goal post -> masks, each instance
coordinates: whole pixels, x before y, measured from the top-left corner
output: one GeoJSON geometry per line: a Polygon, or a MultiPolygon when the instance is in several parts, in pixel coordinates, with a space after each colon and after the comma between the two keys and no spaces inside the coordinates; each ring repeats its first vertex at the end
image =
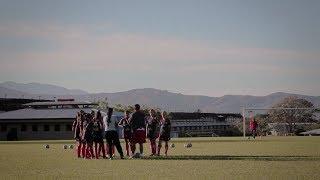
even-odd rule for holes
{"type": "Polygon", "coordinates": [[[319,107],[315,108],[293,108],[295,107],[289,108],[265,108],[247,107],[242,107],[242,123],[243,129],[242,127],[243,133],[243,137],[246,138],[246,132],[247,128],[246,123],[247,118],[254,118],[255,112],[260,111],[260,112],[262,111],[266,113],[267,111],[274,110],[285,110],[283,111],[290,110],[312,110],[316,113],[320,113],[320,109],[319,107]]]}

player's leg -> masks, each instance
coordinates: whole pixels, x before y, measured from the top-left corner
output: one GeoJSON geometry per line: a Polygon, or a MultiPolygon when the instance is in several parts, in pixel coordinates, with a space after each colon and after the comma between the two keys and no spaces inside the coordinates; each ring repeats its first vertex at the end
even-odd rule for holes
{"type": "Polygon", "coordinates": [[[82,157],[85,158],[86,156],[86,144],[83,140],[82,145],[82,150],[81,148],[82,153],[82,157]]]}
{"type": "Polygon", "coordinates": [[[151,141],[150,139],[151,147],[152,155],[156,155],[157,151],[156,153],[156,145],[157,147],[156,143],[156,139],[152,139],[151,141]]]}
{"type": "Polygon", "coordinates": [[[130,143],[131,153],[132,157],[135,153],[136,149],[136,144],[133,142],[130,143]]]}
{"type": "Polygon", "coordinates": [[[130,142],[131,154],[133,157],[134,155],[136,150],[136,146],[137,140],[135,139],[137,139],[136,135],[136,131],[133,132],[130,142]]]}
{"type": "Polygon", "coordinates": [[[159,139],[158,146],[158,150],[157,155],[159,156],[160,155],[160,151],[162,146],[162,140],[159,139]]]}
{"type": "Polygon", "coordinates": [[[130,156],[129,141],[128,139],[127,139],[125,139],[126,152],[127,156],[130,156]]]}
{"type": "Polygon", "coordinates": [[[89,148],[91,156],[91,158],[94,158],[95,156],[93,148],[93,142],[91,142],[89,148]]]}
{"type": "Polygon", "coordinates": [[[168,149],[169,145],[168,147],[168,141],[165,141],[165,156],[167,156],[168,149]]]}
{"type": "MultiPolygon", "coordinates": [[[[103,139],[102,139],[99,144],[99,148],[102,152],[103,158],[106,158],[106,151],[105,151],[103,139]]],[[[100,153],[99,154],[100,156],[100,153]]]]}
{"type": "Polygon", "coordinates": [[[96,141],[94,141],[94,144],[95,156],[98,160],[100,155],[100,153],[99,155],[98,148],[98,142],[96,141]]]}
{"type": "Polygon", "coordinates": [[[80,158],[81,156],[81,152],[82,144],[79,139],[77,142],[77,157],[80,158]]]}
{"type": "Polygon", "coordinates": [[[123,152],[119,139],[118,133],[115,131],[113,131],[113,141],[114,145],[117,149],[117,150],[120,155],[121,159],[123,159],[123,152]]]}
{"type": "Polygon", "coordinates": [[[106,138],[108,150],[109,158],[112,158],[112,153],[113,155],[112,150],[113,143],[112,140],[112,136],[111,138],[112,135],[109,130],[108,132],[107,130],[106,134],[106,138]]]}
{"type": "Polygon", "coordinates": [[[143,153],[143,143],[139,143],[139,148],[141,156],[143,153]]]}

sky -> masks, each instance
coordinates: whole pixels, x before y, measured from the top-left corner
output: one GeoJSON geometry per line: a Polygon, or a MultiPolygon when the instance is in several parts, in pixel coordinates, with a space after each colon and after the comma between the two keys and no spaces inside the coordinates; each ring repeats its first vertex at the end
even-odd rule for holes
{"type": "Polygon", "coordinates": [[[320,14],[320,0],[219,0],[126,0],[94,0],[90,1],[74,0],[6,0],[0,0],[0,82],[11,81],[22,83],[35,82],[53,84],[71,88],[83,89],[89,92],[116,92],[139,88],[154,88],[189,94],[216,96],[231,94],[254,95],[265,95],[275,92],[286,92],[320,96],[320,14]]]}

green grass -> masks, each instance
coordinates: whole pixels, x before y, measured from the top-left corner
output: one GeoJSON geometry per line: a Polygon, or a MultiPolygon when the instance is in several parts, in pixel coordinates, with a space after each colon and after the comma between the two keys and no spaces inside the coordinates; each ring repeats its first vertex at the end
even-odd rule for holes
{"type": "MultiPolygon", "coordinates": [[[[138,180],[145,179],[255,179],[320,179],[320,137],[263,137],[262,139],[250,140],[237,137],[228,138],[220,137],[214,138],[174,139],[170,142],[177,146],[169,149],[169,157],[160,157],[152,158],[145,156],[145,159],[125,160],[87,160],[75,158],[74,150],[65,150],[61,147],[65,144],[70,144],[74,141],[36,141],[0,142],[0,179],[101,179],[134,179],[138,180]],[[194,147],[187,149],[183,146],[186,141],[191,141],[194,147]],[[50,149],[44,149],[43,144],[51,144],[50,149]]],[[[146,154],[149,154],[148,144],[145,144],[146,154]]]]}

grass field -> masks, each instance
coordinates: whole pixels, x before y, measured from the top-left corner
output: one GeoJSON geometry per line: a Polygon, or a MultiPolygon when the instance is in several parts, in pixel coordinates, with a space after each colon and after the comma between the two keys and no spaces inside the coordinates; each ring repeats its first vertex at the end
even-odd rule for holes
{"type": "MultiPolygon", "coordinates": [[[[75,158],[74,150],[65,150],[61,147],[65,144],[72,144],[74,141],[30,141],[8,142],[0,142],[0,179],[7,179],[107,179],[134,179],[138,180],[145,179],[255,179],[320,179],[320,137],[264,137],[261,139],[249,140],[238,137],[234,138],[215,137],[211,138],[175,139],[170,142],[177,146],[169,149],[169,157],[137,159],[119,160],[121,159],[109,160],[102,159],[96,160],[87,160],[75,158]],[[188,139],[192,142],[193,147],[188,149],[184,148],[184,144],[188,139]],[[50,149],[44,149],[43,144],[50,144],[50,149]]],[[[145,155],[149,154],[148,144],[145,144],[145,155]]]]}

